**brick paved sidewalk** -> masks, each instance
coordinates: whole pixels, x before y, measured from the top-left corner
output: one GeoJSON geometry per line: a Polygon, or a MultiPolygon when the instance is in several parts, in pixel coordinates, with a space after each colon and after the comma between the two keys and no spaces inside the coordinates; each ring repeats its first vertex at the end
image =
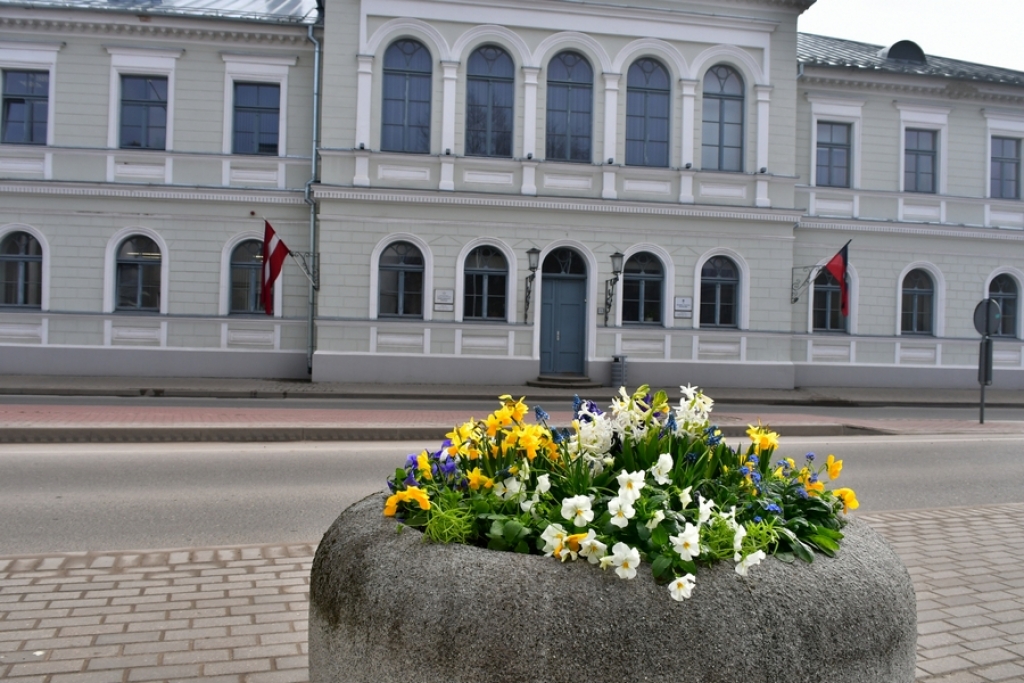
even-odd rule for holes
{"type": "MultiPolygon", "coordinates": [[[[205,683],[302,683],[308,680],[306,649],[308,578],[314,544],[110,553],[77,553],[0,558],[0,679],[14,683],[118,683],[201,680],[205,683]]],[[[1024,682],[1024,504],[973,508],[885,513],[861,516],[891,542],[912,574],[918,601],[918,682],[925,683],[1024,682]]]]}

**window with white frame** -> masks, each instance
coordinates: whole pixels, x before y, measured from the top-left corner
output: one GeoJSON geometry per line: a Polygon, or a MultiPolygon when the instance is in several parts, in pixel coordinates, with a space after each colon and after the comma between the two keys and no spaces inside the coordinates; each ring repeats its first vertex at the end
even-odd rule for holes
{"type": "Polygon", "coordinates": [[[842,315],[841,287],[839,281],[827,270],[823,268],[815,279],[813,287],[813,330],[817,332],[847,332],[847,317],[842,315]]]}
{"type": "Polygon", "coordinates": [[[422,318],[425,262],[422,254],[416,246],[408,242],[399,241],[391,244],[381,253],[378,270],[378,316],[382,318],[387,317],[422,318]]]}
{"type": "Polygon", "coordinates": [[[622,302],[622,323],[658,324],[662,322],[662,305],[664,282],[664,269],[660,260],[654,255],[648,252],[640,252],[630,257],[625,263],[622,276],[623,283],[622,302]]]}
{"type": "Polygon", "coordinates": [[[900,190],[909,193],[944,194],[947,190],[948,160],[948,117],[951,109],[896,102],[895,106],[900,112],[900,130],[902,147],[900,151],[900,190]]]}
{"type": "Polygon", "coordinates": [[[265,309],[262,297],[263,242],[259,240],[246,240],[237,245],[232,251],[230,262],[230,298],[229,313],[234,314],[245,314],[262,313],[265,309]]]}
{"type": "Polygon", "coordinates": [[[288,80],[289,68],[297,63],[297,57],[284,57],[243,54],[221,53],[225,66],[224,115],[222,152],[227,153],[283,156],[287,155],[288,80]]]}
{"type": "Polygon", "coordinates": [[[28,43],[12,43],[0,41],[0,120],[0,142],[7,144],[52,145],[54,125],[51,114],[55,95],[55,71],[57,54],[62,44],[28,43]]]}
{"type": "Polygon", "coordinates": [[[121,75],[120,148],[129,148],[162,150],[166,148],[168,78],[160,76],[135,76],[121,75]]]}
{"type": "Polygon", "coordinates": [[[935,333],[934,319],[935,297],[935,284],[929,273],[919,268],[910,271],[904,278],[902,285],[901,335],[931,335],[935,333]]]}
{"type": "Polygon", "coordinates": [[[989,286],[989,297],[997,302],[1000,307],[1000,313],[999,326],[994,336],[1005,337],[1016,337],[1017,330],[1018,289],[1016,280],[1011,276],[1004,273],[993,279],[989,286]]]}
{"type": "Polygon", "coordinates": [[[850,180],[851,144],[852,146],[851,124],[818,121],[817,127],[816,174],[815,185],[821,187],[831,187],[850,188],[850,180]]]}
{"type": "Polygon", "coordinates": [[[657,60],[645,57],[637,60],[631,65],[627,73],[626,165],[665,167],[669,166],[669,149],[671,82],[668,70],[657,60]]]}
{"type": "Polygon", "coordinates": [[[702,170],[743,171],[744,129],[744,101],[745,89],[742,77],[733,67],[721,64],[712,67],[705,75],[703,87],[702,142],[702,170]]]}
{"type": "Polygon", "coordinates": [[[546,159],[590,163],[592,159],[592,142],[593,70],[588,60],[582,55],[573,51],[565,51],[556,55],[548,64],[547,83],[546,159]]]}
{"type": "Polygon", "coordinates": [[[515,86],[514,78],[515,66],[511,56],[499,46],[487,45],[479,48],[470,55],[467,66],[466,143],[466,154],[471,156],[512,157],[515,86]]]}
{"type": "Polygon", "coordinates": [[[9,70],[5,69],[1,71],[0,92],[2,96],[2,113],[0,113],[0,142],[11,144],[45,145],[47,140],[48,107],[49,93],[49,73],[44,71],[9,70]]]}
{"type": "Polygon", "coordinates": [[[811,133],[810,184],[814,186],[856,188],[860,188],[860,165],[861,145],[860,138],[863,101],[842,99],[816,94],[808,94],[808,100],[811,104],[811,133]],[[831,172],[837,167],[842,167],[842,154],[837,154],[831,151],[837,145],[845,147],[846,157],[845,173],[847,181],[845,185],[833,184],[842,178],[831,172]],[[846,126],[847,144],[841,142],[843,136],[841,130],[837,141],[836,126],[846,126]],[[827,133],[827,140],[819,141],[819,135],[823,132],[827,133]],[[824,148],[830,150],[824,156],[821,151],[824,148]],[[828,183],[820,182],[827,179],[828,183]]]}
{"type": "Polygon", "coordinates": [[[0,242],[0,305],[30,308],[40,308],[42,304],[42,279],[43,257],[42,248],[38,240],[26,232],[18,231],[7,234],[0,242]]]}
{"type": "Polygon", "coordinates": [[[508,263],[503,253],[493,246],[484,245],[474,249],[467,257],[464,266],[464,320],[480,320],[503,321],[507,319],[507,304],[506,299],[507,291],[508,263]]]}
{"type": "Polygon", "coordinates": [[[400,39],[391,44],[385,52],[383,68],[383,93],[381,149],[385,151],[426,154],[430,151],[431,123],[431,97],[433,62],[431,54],[421,42],[410,39],[400,39]]]}
{"type": "Polygon", "coordinates": [[[1021,199],[1021,140],[1007,137],[992,136],[991,141],[990,197],[994,198],[1007,199],[1021,199]]]}
{"type": "Polygon", "coordinates": [[[175,70],[177,61],[183,53],[182,50],[106,47],[111,59],[108,123],[108,148],[172,150],[174,136],[175,70]]]}
{"type": "Polygon", "coordinates": [[[735,262],[725,256],[714,256],[705,262],[701,270],[700,327],[730,327],[734,328],[738,326],[739,292],[739,280],[740,272],[735,262]]]}
{"type": "Polygon", "coordinates": [[[160,249],[154,240],[144,235],[134,235],[123,240],[118,248],[116,258],[116,279],[115,310],[120,311],[159,312],[160,308],[162,266],[160,249]]]}

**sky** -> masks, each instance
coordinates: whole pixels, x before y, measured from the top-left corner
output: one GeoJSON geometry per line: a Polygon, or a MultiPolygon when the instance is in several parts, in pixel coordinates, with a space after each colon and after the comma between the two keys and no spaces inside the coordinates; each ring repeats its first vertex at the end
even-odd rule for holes
{"type": "Polygon", "coordinates": [[[916,42],[926,54],[1012,69],[1024,72],[1024,0],[819,0],[799,18],[799,31],[887,46],[905,38],[916,42]]]}

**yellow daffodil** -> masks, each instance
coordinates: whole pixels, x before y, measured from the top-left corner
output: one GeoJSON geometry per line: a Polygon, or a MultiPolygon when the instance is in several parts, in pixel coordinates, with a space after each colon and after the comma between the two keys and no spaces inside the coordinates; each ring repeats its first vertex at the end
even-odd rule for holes
{"type": "Polygon", "coordinates": [[[485,419],[486,433],[487,437],[491,438],[495,437],[499,429],[505,424],[501,416],[497,410],[485,419]]]}
{"type": "Polygon", "coordinates": [[[843,502],[844,508],[844,514],[851,510],[856,510],[859,506],[859,502],[854,491],[848,488],[838,488],[832,492],[843,502]]]}
{"type": "Polygon", "coordinates": [[[511,420],[517,423],[520,423],[528,411],[528,407],[523,402],[525,397],[515,400],[509,395],[504,395],[498,398],[505,403],[505,408],[508,409],[511,420]]]}
{"type": "Polygon", "coordinates": [[[843,465],[843,461],[835,459],[834,455],[831,454],[827,456],[826,465],[830,480],[836,480],[840,475],[843,465]]]}
{"type": "Polygon", "coordinates": [[[477,467],[467,473],[468,483],[471,490],[478,490],[482,488],[487,489],[491,489],[494,485],[494,480],[484,475],[479,467],[477,467]]]}
{"type": "Polygon", "coordinates": [[[754,446],[755,453],[759,455],[763,452],[769,450],[774,450],[779,446],[778,441],[779,437],[778,433],[771,431],[766,427],[762,426],[759,421],[758,426],[748,425],[747,435],[751,440],[754,446]]]}

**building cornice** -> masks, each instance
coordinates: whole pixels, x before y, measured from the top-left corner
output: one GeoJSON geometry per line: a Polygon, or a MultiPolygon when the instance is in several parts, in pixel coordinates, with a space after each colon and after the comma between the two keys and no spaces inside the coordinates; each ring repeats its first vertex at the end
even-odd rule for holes
{"type": "Polygon", "coordinates": [[[147,187],[130,187],[88,183],[76,184],[32,181],[18,182],[0,182],[0,194],[11,194],[107,198],[249,203],[285,205],[304,205],[304,200],[302,190],[233,189],[225,188],[185,188],[163,187],[159,189],[147,187]]]}
{"type": "Polygon", "coordinates": [[[314,187],[314,197],[318,200],[333,200],[359,202],[380,202],[401,204],[459,206],[489,208],[506,208],[612,214],[626,214],[718,219],[725,220],[753,220],[769,222],[794,223],[804,214],[797,210],[771,210],[737,207],[717,207],[705,205],[679,205],[582,199],[538,198],[514,196],[484,196],[461,193],[435,193],[358,190],[320,187],[314,187]]]}
{"type": "Polygon", "coordinates": [[[806,74],[798,81],[801,87],[816,87],[870,90],[889,93],[898,93],[954,100],[967,99],[1016,105],[1024,104],[1024,95],[1011,95],[981,89],[972,84],[961,81],[943,81],[942,85],[922,82],[915,83],[862,79],[839,76],[817,76],[806,74]]]}
{"type": "Polygon", "coordinates": [[[305,31],[301,28],[283,27],[276,31],[250,25],[243,28],[233,27],[222,21],[216,25],[196,26],[202,21],[186,22],[193,25],[173,25],[162,22],[143,23],[111,22],[109,16],[97,17],[96,21],[86,20],[52,19],[40,17],[16,16],[0,16],[0,30],[22,33],[37,32],[51,35],[72,33],[104,37],[119,36],[142,39],[205,41],[279,45],[293,47],[307,44],[305,31]]]}
{"type": "Polygon", "coordinates": [[[944,227],[932,225],[923,225],[893,222],[866,222],[853,219],[846,221],[824,221],[816,220],[801,220],[795,228],[799,229],[839,231],[850,233],[874,233],[897,234],[917,236],[930,236],[960,239],[1011,241],[1024,242],[1024,232],[1017,230],[1010,230],[998,228],[989,228],[956,226],[944,227]]]}

